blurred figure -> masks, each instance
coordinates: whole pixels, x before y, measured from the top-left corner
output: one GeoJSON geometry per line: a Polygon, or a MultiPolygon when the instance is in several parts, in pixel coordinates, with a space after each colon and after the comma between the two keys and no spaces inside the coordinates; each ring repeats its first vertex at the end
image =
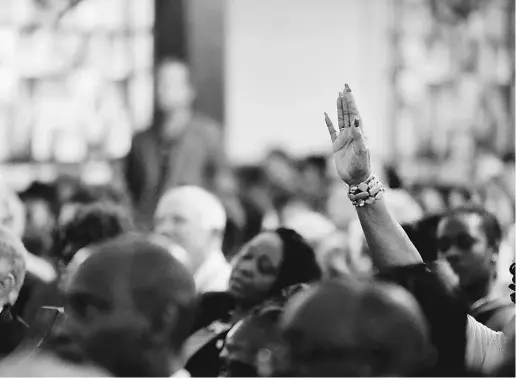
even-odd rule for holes
{"type": "Polygon", "coordinates": [[[347,235],[341,232],[334,234],[327,238],[320,245],[317,251],[317,257],[325,278],[329,279],[336,278],[348,275],[356,276],[371,275],[373,272],[373,264],[368,252],[367,245],[364,240],[360,245],[351,246],[347,235]]]}
{"type": "Polygon", "coordinates": [[[16,193],[4,184],[0,183],[0,225],[6,227],[17,236],[21,238],[24,235],[26,219],[24,205],[16,193]]]}
{"type": "Polygon", "coordinates": [[[509,229],[501,244],[497,262],[496,275],[497,277],[493,287],[493,294],[498,297],[505,298],[510,298],[510,295],[514,292],[510,289],[509,285],[513,283],[513,276],[509,268],[516,260],[516,254],[515,225],[513,224],[509,229]]]}
{"type": "Polygon", "coordinates": [[[293,230],[281,228],[273,231],[264,231],[247,243],[234,258],[228,291],[221,293],[206,293],[202,296],[194,333],[187,342],[188,370],[193,376],[215,376],[220,372],[221,362],[219,355],[218,343],[224,339],[228,330],[237,322],[252,312],[254,308],[282,294],[284,290],[294,285],[316,281],[321,278],[321,273],[313,250],[307,242],[293,230]]]}
{"type": "Polygon", "coordinates": [[[34,182],[30,187],[20,194],[20,198],[24,204],[26,212],[26,225],[23,240],[26,247],[30,252],[38,256],[49,257],[50,251],[52,247],[54,230],[56,223],[56,216],[55,212],[57,203],[57,199],[54,187],[40,182],[34,182]]]}
{"type": "Polygon", "coordinates": [[[208,191],[199,187],[191,186],[183,186],[169,189],[160,200],[155,215],[155,232],[184,248],[188,254],[188,266],[195,279],[197,290],[201,293],[211,291],[225,291],[227,287],[231,269],[230,265],[226,260],[221,250],[226,222],[226,213],[219,199],[208,191]]]}
{"type": "Polygon", "coordinates": [[[420,220],[423,216],[423,211],[417,202],[406,190],[400,189],[394,189],[386,192],[384,197],[387,207],[398,223],[402,224],[415,222],[420,220]]]}
{"type": "MultiPolygon", "coordinates": [[[[326,210],[325,212],[333,223],[343,232],[347,232],[350,225],[354,220],[358,220],[354,207],[349,200],[348,195],[348,189],[343,185],[341,181],[339,181],[329,189],[329,193],[326,205],[326,210]]],[[[332,163],[333,171],[335,171],[333,161],[332,163]]]]}
{"type": "Polygon", "coordinates": [[[282,326],[284,337],[289,347],[290,363],[290,376],[412,376],[422,371],[432,363],[429,333],[424,317],[415,299],[402,288],[393,285],[353,279],[341,279],[323,283],[294,297],[287,306],[282,322],[282,326]]]}
{"type": "Polygon", "coordinates": [[[279,149],[274,149],[266,157],[263,164],[263,169],[267,185],[268,195],[270,199],[272,208],[268,208],[269,212],[264,220],[264,228],[271,229],[277,228],[284,224],[285,212],[291,206],[292,202],[296,202],[300,200],[298,195],[300,186],[300,181],[298,169],[293,159],[285,152],[279,149]]]}
{"type": "Polygon", "coordinates": [[[163,377],[185,376],[182,360],[182,345],[190,331],[196,307],[196,293],[193,279],[185,267],[180,263],[164,248],[140,234],[128,234],[90,248],[93,252],[79,268],[67,290],[66,320],[55,334],[51,347],[60,357],[71,361],[96,363],[115,376],[159,376],[163,377]]]}
{"type": "Polygon", "coordinates": [[[326,156],[313,155],[306,158],[300,163],[300,178],[301,182],[300,187],[304,201],[309,204],[312,210],[319,212],[324,211],[329,185],[329,181],[326,175],[327,168],[326,165],[326,156]]]}
{"type": "MultiPolygon", "coordinates": [[[[264,358],[273,358],[276,360],[281,359],[279,355],[282,351],[280,347],[281,343],[279,324],[280,317],[282,313],[281,308],[271,306],[262,309],[238,322],[228,333],[222,350],[220,356],[223,361],[223,368],[220,376],[225,377],[248,377],[271,376],[272,370],[266,374],[260,374],[260,364],[264,358]]],[[[267,361],[268,364],[275,364],[271,361],[267,361]]]]}
{"type": "Polygon", "coordinates": [[[496,331],[501,331],[511,319],[514,314],[514,305],[506,298],[498,298],[493,295],[492,291],[496,276],[497,262],[502,235],[501,229],[496,217],[482,208],[472,207],[454,209],[440,221],[437,231],[437,238],[438,251],[449,263],[459,278],[459,284],[461,292],[470,307],[470,314],[481,323],[496,331]]]}
{"type": "Polygon", "coordinates": [[[136,209],[138,225],[148,229],[152,224],[152,219],[158,200],[166,189],[179,185],[198,185],[215,191],[217,176],[225,170],[226,163],[224,153],[221,127],[212,120],[195,112],[192,108],[195,97],[195,92],[191,82],[189,69],[182,61],[167,59],[159,64],[157,70],[157,111],[152,127],[134,137],[131,149],[126,159],[126,181],[136,209]]]}
{"type": "Polygon", "coordinates": [[[7,359],[0,364],[0,376],[9,377],[105,377],[110,375],[108,373],[96,367],[84,365],[77,365],[68,363],[59,359],[49,354],[41,354],[33,355],[21,353],[7,359]]]}
{"type": "Polygon", "coordinates": [[[302,210],[291,215],[285,218],[284,225],[287,228],[293,229],[297,232],[316,250],[322,242],[337,231],[337,228],[333,225],[331,221],[321,214],[310,210],[302,210]]]}
{"type": "Polygon", "coordinates": [[[108,240],[133,229],[131,218],[124,209],[116,205],[107,203],[95,203],[87,205],[78,206],[71,220],[64,224],[59,231],[59,236],[56,242],[56,253],[59,257],[57,264],[60,276],[58,280],[47,284],[40,284],[34,288],[23,311],[23,316],[30,325],[41,306],[63,306],[62,292],[76,269],[86,258],[85,253],[80,253],[74,261],[76,254],[88,246],[108,240]]]}
{"type": "Polygon", "coordinates": [[[0,359],[2,359],[11,353],[20,343],[23,339],[27,330],[27,325],[19,318],[11,313],[11,308],[16,302],[24,281],[26,273],[26,257],[28,253],[22,243],[20,239],[5,227],[0,227],[0,359]]]}
{"type": "Polygon", "coordinates": [[[428,214],[439,214],[445,212],[447,208],[444,199],[441,193],[435,188],[427,186],[421,188],[419,192],[419,198],[422,205],[424,211],[428,214]]]}

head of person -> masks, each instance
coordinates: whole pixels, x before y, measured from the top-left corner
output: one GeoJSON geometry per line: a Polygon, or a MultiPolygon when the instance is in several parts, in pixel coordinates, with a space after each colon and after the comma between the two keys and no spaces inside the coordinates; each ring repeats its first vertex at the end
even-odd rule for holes
{"type": "Polygon", "coordinates": [[[447,259],[453,269],[458,276],[461,288],[477,287],[481,285],[489,285],[495,277],[497,259],[502,237],[501,228],[495,216],[482,208],[476,207],[462,207],[453,210],[441,219],[437,228],[437,241],[438,253],[447,259]]]}
{"type": "Polygon", "coordinates": [[[163,112],[167,113],[190,108],[195,98],[195,91],[191,82],[190,71],[188,67],[183,61],[169,57],[158,64],[156,75],[157,79],[157,100],[159,109],[163,112]]]}
{"type": "Polygon", "coordinates": [[[280,295],[270,298],[258,306],[248,315],[234,325],[225,338],[224,346],[220,354],[223,363],[222,376],[247,376],[251,377],[260,376],[270,376],[274,373],[285,371],[285,356],[286,346],[281,337],[279,322],[284,308],[289,299],[308,288],[308,284],[297,284],[283,290],[280,295]]]}
{"type": "Polygon", "coordinates": [[[290,286],[301,283],[307,283],[319,280],[321,276],[321,271],[315,254],[311,246],[297,233],[290,229],[280,228],[273,231],[262,232],[245,244],[233,260],[233,267],[229,284],[229,292],[241,306],[254,307],[269,298],[280,294],[282,290],[290,286]]]}
{"type": "Polygon", "coordinates": [[[127,234],[90,248],[95,250],[80,266],[67,289],[65,311],[66,317],[59,334],[59,342],[54,342],[53,348],[62,358],[89,361],[97,364],[116,376],[169,376],[181,368],[180,356],[183,343],[190,333],[197,302],[195,286],[192,276],[185,267],[172,256],[169,251],[146,236],[138,234],[127,234]]]}
{"type": "Polygon", "coordinates": [[[427,325],[415,299],[402,288],[377,282],[365,281],[354,279],[328,280],[297,295],[288,303],[283,315],[281,323],[283,337],[288,346],[289,376],[409,376],[417,372],[425,366],[431,353],[427,325]]]}
{"type": "Polygon", "coordinates": [[[252,314],[238,322],[227,334],[220,356],[223,362],[222,372],[221,376],[230,377],[254,377],[261,376],[260,371],[261,360],[273,354],[276,355],[282,352],[281,347],[282,346],[279,327],[279,322],[282,311],[281,308],[270,306],[252,314]]]}
{"type": "Polygon", "coordinates": [[[85,247],[92,244],[101,242],[132,230],[133,226],[132,220],[130,214],[123,207],[107,202],[97,202],[84,205],[78,205],[73,217],[60,227],[56,244],[56,248],[62,261],[65,266],[72,260],[76,252],[85,247]]]}
{"type": "Polygon", "coordinates": [[[169,190],[159,201],[155,214],[154,231],[182,247],[188,252],[190,269],[194,273],[212,252],[221,250],[226,223],[226,212],[220,200],[214,195],[202,188],[194,186],[181,186],[169,190]]]}
{"type": "Polygon", "coordinates": [[[19,237],[18,237],[8,229],[4,227],[0,227],[0,313],[4,307],[14,305],[18,297],[26,275],[26,259],[28,253],[25,248],[19,237]]]}

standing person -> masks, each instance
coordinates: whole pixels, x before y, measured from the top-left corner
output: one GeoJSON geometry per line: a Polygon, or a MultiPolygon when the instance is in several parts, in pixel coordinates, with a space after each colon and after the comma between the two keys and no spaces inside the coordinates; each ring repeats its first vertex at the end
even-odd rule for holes
{"type": "Polygon", "coordinates": [[[219,199],[214,195],[202,188],[194,186],[183,186],[169,189],[160,200],[155,215],[155,232],[183,248],[187,253],[187,259],[186,263],[194,277],[198,293],[227,290],[231,268],[224,256],[222,250],[223,237],[226,224],[226,213],[219,199]]]}
{"type": "Polygon", "coordinates": [[[126,181],[135,206],[138,225],[144,228],[151,227],[152,217],[158,200],[166,189],[178,185],[197,185],[211,189],[215,188],[217,178],[225,164],[221,127],[214,121],[194,111],[192,107],[195,97],[195,92],[191,82],[189,68],[182,62],[171,58],[159,64],[157,71],[157,111],[152,126],[147,130],[136,135],[133,140],[131,149],[126,159],[126,181]]]}
{"type": "Polygon", "coordinates": [[[493,289],[496,278],[497,268],[497,261],[502,238],[501,228],[495,216],[482,208],[474,207],[455,208],[440,221],[437,231],[437,242],[439,253],[448,261],[458,277],[460,290],[469,306],[471,315],[479,322],[496,331],[502,331],[513,317],[515,312],[513,303],[508,298],[500,298],[493,293],[493,289]]]}

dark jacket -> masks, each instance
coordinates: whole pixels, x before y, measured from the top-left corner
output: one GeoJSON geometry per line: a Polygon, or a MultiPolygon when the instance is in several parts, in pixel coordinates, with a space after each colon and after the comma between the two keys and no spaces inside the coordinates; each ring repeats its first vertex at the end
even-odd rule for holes
{"type": "Polygon", "coordinates": [[[125,173],[128,188],[134,205],[137,210],[136,217],[138,225],[147,228],[152,224],[153,214],[158,201],[163,192],[168,188],[180,185],[196,185],[204,187],[210,190],[215,190],[216,178],[226,165],[221,127],[210,119],[200,115],[194,115],[181,136],[171,144],[167,144],[161,136],[158,127],[153,127],[136,135],[133,139],[131,150],[126,158],[125,173]]]}
{"type": "Polygon", "coordinates": [[[23,340],[28,330],[27,324],[20,318],[12,314],[10,307],[6,307],[0,314],[0,359],[3,359],[13,352],[20,344],[23,340]]]}
{"type": "Polygon", "coordinates": [[[231,312],[235,307],[235,303],[232,297],[228,293],[222,292],[210,292],[202,295],[200,301],[193,331],[195,332],[188,340],[186,345],[187,361],[186,368],[192,377],[217,377],[221,369],[221,361],[219,357],[222,345],[228,332],[232,326],[231,321],[231,312]]]}
{"type": "Polygon", "coordinates": [[[381,273],[378,278],[398,284],[408,290],[418,302],[429,324],[431,340],[438,354],[435,366],[422,369],[421,376],[469,376],[472,372],[467,372],[465,365],[467,317],[467,306],[461,299],[448,289],[441,279],[424,264],[419,264],[391,269],[390,271],[381,273]]]}

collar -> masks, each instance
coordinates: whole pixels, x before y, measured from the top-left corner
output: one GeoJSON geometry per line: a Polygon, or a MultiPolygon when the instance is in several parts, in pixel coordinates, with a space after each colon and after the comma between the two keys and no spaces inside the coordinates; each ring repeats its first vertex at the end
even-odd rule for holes
{"type": "Polygon", "coordinates": [[[208,275],[212,272],[214,268],[218,267],[222,263],[226,262],[226,261],[221,251],[213,250],[212,251],[197,270],[194,275],[194,279],[196,282],[201,281],[208,275]]]}

